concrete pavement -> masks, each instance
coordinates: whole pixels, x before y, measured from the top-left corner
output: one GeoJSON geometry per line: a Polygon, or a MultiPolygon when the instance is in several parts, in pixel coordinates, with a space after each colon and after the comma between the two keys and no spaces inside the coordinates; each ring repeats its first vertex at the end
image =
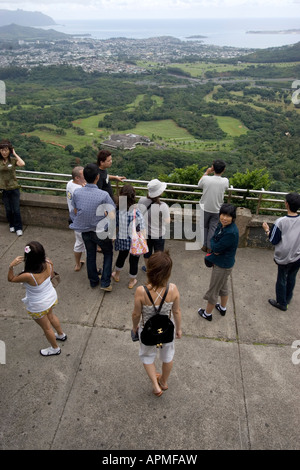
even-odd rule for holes
{"type": "MultiPolygon", "coordinates": [[[[78,273],[74,272],[73,246],[75,237],[72,231],[26,226],[22,238],[10,233],[7,224],[0,223],[0,277],[1,281],[0,336],[6,347],[6,364],[0,364],[0,449],[5,450],[133,450],[218,450],[299,449],[300,354],[291,345],[300,338],[299,281],[288,312],[282,312],[270,306],[266,300],[274,295],[276,272],[272,250],[253,248],[239,248],[232,276],[228,313],[223,318],[214,310],[212,322],[207,322],[197,314],[198,308],[207,304],[202,298],[208,286],[211,271],[204,265],[202,251],[185,251],[185,241],[166,241],[174,263],[171,281],[176,283],[181,294],[183,338],[176,341],[176,353],[168,390],[159,399],[152,394],[151,386],[138,356],[138,344],[131,341],[130,333],[134,291],[127,288],[128,268],[126,264],[119,284],[114,283],[112,293],[89,288],[85,267],[78,273]],[[38,351],[48,345],[41,329],[27,314],[21,301],[25,291],[22,285],[7,283],[8,265],[14,257],[23,253],[25,243],[39,239],[63,279],[57,289],[59,302],[55,310],[69,339],[61,344],[62,355],[45,358],[38,351]]],[[[140,269],[137,285],[144,283],[146,276],[140,269]]],[[[98,254],[99,267],[102,263],[102,255],[98,254]]]]}

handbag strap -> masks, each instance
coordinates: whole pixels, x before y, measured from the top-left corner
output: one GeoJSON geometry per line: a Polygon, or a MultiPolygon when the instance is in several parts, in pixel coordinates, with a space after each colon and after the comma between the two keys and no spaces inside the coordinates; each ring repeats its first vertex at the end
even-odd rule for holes
{"type": "Polygon", "coordinates": [[[160,312],[166,297],[169,289],[169,285],[167,285],[166,288],[165,292],[161,300],[159,307],[157,308],[155,305],[151,295],[147,287],[148,286],[144,286],[144,288],[153,306],[156,313],[159,314],[160,312]]]}

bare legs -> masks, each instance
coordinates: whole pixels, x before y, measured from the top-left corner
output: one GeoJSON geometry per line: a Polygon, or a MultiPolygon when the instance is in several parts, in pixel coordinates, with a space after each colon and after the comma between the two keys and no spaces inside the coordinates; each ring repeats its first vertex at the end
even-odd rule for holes
{"type": "Polygon", "coordinates": [[[53,348],[56,349],[58,348],[55,335],[53,328],[55,329],[58,334],[59,335],[63,335],[63,333],[59,320],[56,315],[52,313],[52,307],[51,309],[47,315],[39,319],[35,319],[36,322],[43,330],[47,339],[53,348]]]}
{"type": "Polygon", "coordinates": [[[74,270],[76,271],[80,271],[82,266],[84,263],[85,262],[81,261],[82,252],[76,252],[74,251],[75,262],[75,266],[74,270]]]}
{"type": "MultiPolygon", "coordinates": [[[[157,374],[155,365],[154,363],[152,364],[143,364],[148,376],[150,379],[152,383],[153,388],[153,392],[157,394],[158,393],[162,390],[158,382],[157,378],[157,374]]],[[[161,385],[166,391],[167,387],[167,381],[171,372],[173,365],[173,361],[172,361],[168,363],[163,362],[162,365],[162,373],[159,379],[161,385]]]]}

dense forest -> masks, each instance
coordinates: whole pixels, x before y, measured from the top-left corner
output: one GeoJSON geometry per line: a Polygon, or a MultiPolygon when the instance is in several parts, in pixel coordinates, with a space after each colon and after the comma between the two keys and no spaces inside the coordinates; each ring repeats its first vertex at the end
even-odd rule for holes
{"type": "Polygon", "coordinates": [[[270,69],[264,64],[259,83],[249,78],[250,65],[247,69],[247,78],[241,79],[240,70],[235,70],[234,81],[191,81],[163,70],[157,70],[139,77],[122,74],[111,75],[85,72],[81,69],[63,66],[37,67],[30,70],[12,67],[0,70],[0,79],[5,80],[7,96],[6,104],[0,106],[0,127],[1,137],[11,139],[18,152],[26,160],[26,169],[70,174],[73,166],[95,161],[98,149],[103,147],[104,137],[134,129],[141,123],[156,126],[157,131],[148,135],[152,142],[150,147],[138,147],[132,150],[117,149],[112,151],[113,157],[112,174],[122,174],[131,179],[149,179],[163,175],[171,175],[177,169],[195,165],[199,168],[210,165],[215,158],[223,158],[227,164],[227,176],[232,177],[235,173],[265,168],[270,176],[270,189],[277,191],[300,190],[300,125],[298,105],[291,103],[291,80],[269,83],[270,69]],[[186,131],[187,138],[176,141],[159,135],[161,123],[174,123],[174,128],[186,131]],[[102,133],[89,137],[91,133],[81,124],[94,117],[102,133]],[[229,131],[220,124],[224,121],[238,123],[243,133],[229,131]],[[45,133],[49,133],[49,139],[43,138],[45,133]]]}

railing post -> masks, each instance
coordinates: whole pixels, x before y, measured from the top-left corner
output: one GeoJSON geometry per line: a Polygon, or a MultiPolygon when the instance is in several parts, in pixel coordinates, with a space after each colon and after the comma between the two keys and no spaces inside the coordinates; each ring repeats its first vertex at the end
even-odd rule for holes
{"type": "Polygon", "coordinates": [[[230,203],[231,201],[232,192],[230,189],[228,192],[227,202],[230,203]]]}
{"type": "Polygon", "coordinates": [[[259,212],[260,208],[263,195],[264,188],[262,188],[261,191],[262,191],[259,196],[257,204],[256,213],[256,215],[259,215],[259,212]]]}

